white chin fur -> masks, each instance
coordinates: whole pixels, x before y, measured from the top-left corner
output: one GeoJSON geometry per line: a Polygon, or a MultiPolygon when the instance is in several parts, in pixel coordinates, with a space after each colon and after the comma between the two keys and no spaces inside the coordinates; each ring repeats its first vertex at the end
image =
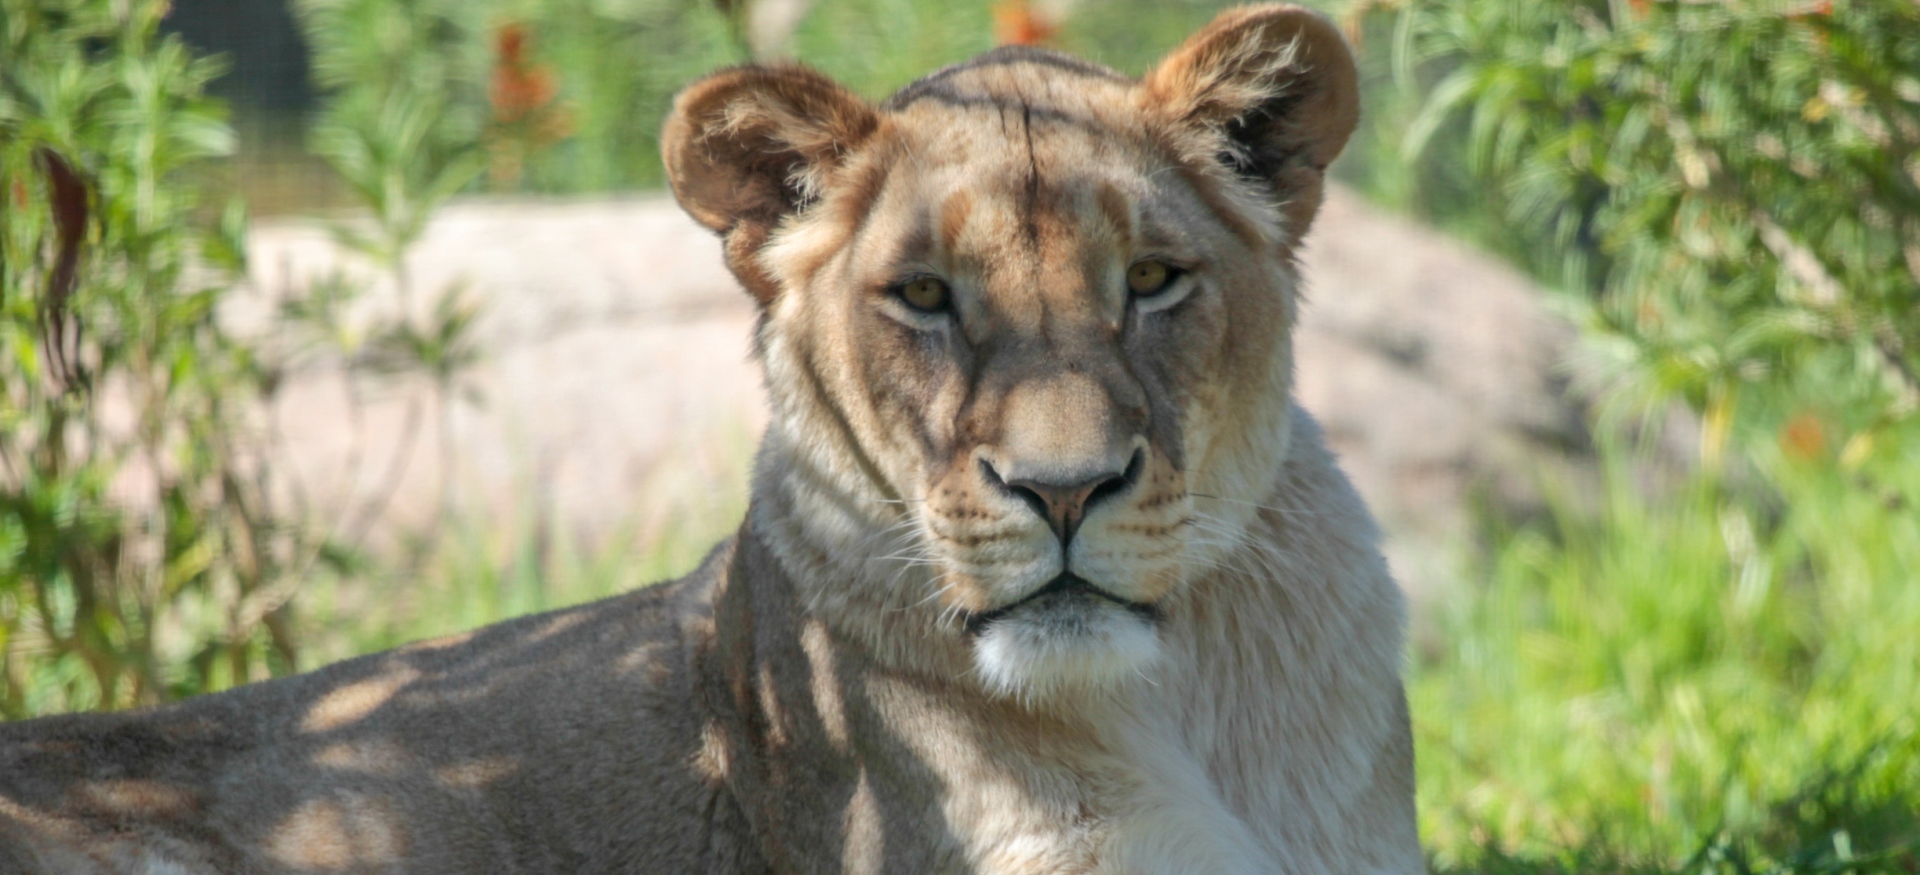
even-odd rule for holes
{"type": "Polygon", "coordinates": [[[1088,597],[1031,604],[1000,618],[981,631],[973,646],[975,670],[989,690],[998,695],[1043,700],[1066,693],[1104,690],[1130,680],[1140,680],[1160,654],[1159,635],[1150,621],[1111,603],[1088,597]]]}

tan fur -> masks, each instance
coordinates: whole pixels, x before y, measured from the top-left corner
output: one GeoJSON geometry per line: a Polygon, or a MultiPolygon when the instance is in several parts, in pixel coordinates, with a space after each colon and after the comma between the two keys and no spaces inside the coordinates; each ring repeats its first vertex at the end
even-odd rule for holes
{"type": "Polygon", "coordinates": [[[1139,82],[1053,54],[1005,51],[932,75],[878,107],[799,67],[741,68],[693,84],[667,124],[664,152],[676,193],[691,215],[724,236],[729,264],[764,308],[757,343],[775,408],[742,530],[688,578],[589,606],[523,619],[145,713],[61,717],[0,728],[0,871],[26,873],[1204,873],[1413,873],[1423,868],[1412,813],[1412,753],[1400,676],[1403,612],[1369,517],[1290,394],[1297,248],[1320,202],[1324,172],[1355,124],[1353,62],[1327,22],[1291,6],[1229,10],[1139,82]],[[1130,297],[1125,270],[1145,257],[1187,270],[1165,296],[1130,297]],[[951,290],[950,312],[916,312],[889,290],[916,276],[939,277],[951,290]]]}

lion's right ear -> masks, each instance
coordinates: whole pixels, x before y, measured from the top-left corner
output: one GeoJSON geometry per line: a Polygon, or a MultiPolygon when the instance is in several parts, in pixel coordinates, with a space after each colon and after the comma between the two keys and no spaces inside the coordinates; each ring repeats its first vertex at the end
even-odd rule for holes
{"type": "Polygon", "coordinates": [[[668,179],[681,206],[697,221],[723,235],[727,266],[763,306],[777,294],[777,285],[754,258],[782,219],[805,208],[819,196],[840,162],[876,130],[879,115],[872,106],[823,75],[799,66],[750,66],[717,73],[692,84],[679,95],[662,134],[662,152],[668,179]]]}

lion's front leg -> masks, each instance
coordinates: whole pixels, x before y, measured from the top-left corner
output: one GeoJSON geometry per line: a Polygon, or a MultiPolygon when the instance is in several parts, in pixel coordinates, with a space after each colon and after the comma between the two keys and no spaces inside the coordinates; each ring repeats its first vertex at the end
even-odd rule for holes
{"type": "Polygon", "coordinates": [[[1103,875],[1265,875],[1282,871],[1277,862],[1269,858],[1242,821],[1217,805],[1197,810],[1168,809],[1156,812],[1146,812],[1118,821],[1096,871],[1103,875]]]}
{"type": "Polygon", "coordinates": [[[1137,768],[1125,799],[1121,799],[1096,869],[1102,875],[1172,875],[1176,873],[1199,875],[1269,875],[1283,870],[1243,818],[1231,809],[1201,764],[1174,739],[1142,733],[1126,744],[1128,762],[1137,768]]]}

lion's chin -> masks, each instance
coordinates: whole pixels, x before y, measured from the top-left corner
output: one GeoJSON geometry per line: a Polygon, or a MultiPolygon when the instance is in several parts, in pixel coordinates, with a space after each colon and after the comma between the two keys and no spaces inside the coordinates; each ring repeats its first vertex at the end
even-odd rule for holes
{"type": "Polygon", "coordinates": [[[1159,658],[1161,647],[1153,619],[1141,611],[1100,597],[1074,592],[1059,592],[1032,599],[995,618],[974,635],[973,652],[975,671],[992,694],[1029,700],[1040,700],[1106,690],[1145,678],[1148,668],[1159,658]]]}

